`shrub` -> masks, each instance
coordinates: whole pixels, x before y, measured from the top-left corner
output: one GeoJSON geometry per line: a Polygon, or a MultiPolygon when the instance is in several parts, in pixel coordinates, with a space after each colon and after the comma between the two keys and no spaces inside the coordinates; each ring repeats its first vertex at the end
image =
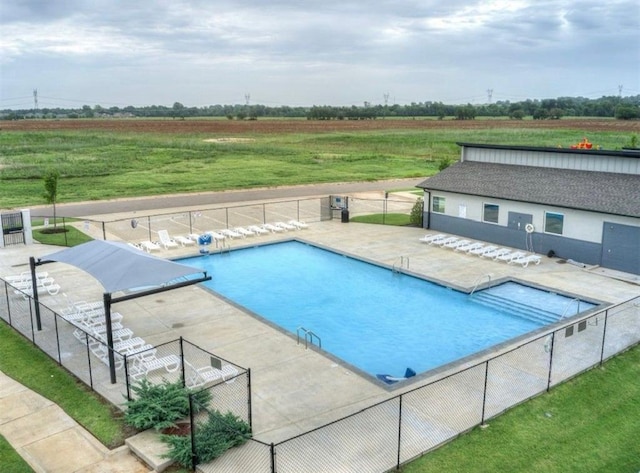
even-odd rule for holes
{"type": "Polygon", "coordinates": [[[412,208],[410,216],[410,220],[411,224],[415,226],[422,227],[423,222],[423,218],[424,204],[423,200],[420,196],[416,201],[412,208]]]}
{"type": "Polygon", "coordinates": [[[448,158],[442,158],[438,160],[438,170],[441,171],[445,169],[451,165],[453,161],[452,159],[448,158]]]}
{"type": "MultiPolygon", "coordinates": [[[[145,430],[151,428],[159,430],[175,426],[177,420],[185,418],[189,415],[189,401],[188,397],[191,391],[183,386],[181,381],[171,382],[165,380],[160,384],[153,384],[144,379],[132,387],[135,398],[126,402],[125,423],[139,430],[145,430]]],[[[195,393],[197,405],[205,405],[211,400],[211,394],[207,389],[195,393]]]]}
{"type": "MultiPolygon", "coordinates": [[[[197,424],[194,436],[195,447],[198,463],[206,463],[218,457],[231,448],[242,444],[251,437],[250,426],[230,412],[223,414],[218,411],[209,412],[207,421],[197,424]]],[[[193,468],[192,459],[191,436],[162,435],[161,440],[169,445],[169,451],[163,456],[173,460],[187,468],[193,468]]]]}

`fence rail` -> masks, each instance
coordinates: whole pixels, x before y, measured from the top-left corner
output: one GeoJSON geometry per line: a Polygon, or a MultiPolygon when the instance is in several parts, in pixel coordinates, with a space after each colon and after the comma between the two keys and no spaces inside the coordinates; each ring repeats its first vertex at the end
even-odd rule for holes
{"type": "Polygon", "coordinates": [[[404,464],[432,450],[513,407],[547,391],[556,385],[601,364],[609,358],[640,343],[640,296],[576,320],[568,321],[560,327],[498,356],[364,409],[359,412],[281,442],[269,445],[252,439],[245,445],[208,464],[198,466],[198,470],[208,473],[221,473],[241,471],[253,473],[323,473],[327,471],[354,472],[384,472],[398,469],[404,464]]]}

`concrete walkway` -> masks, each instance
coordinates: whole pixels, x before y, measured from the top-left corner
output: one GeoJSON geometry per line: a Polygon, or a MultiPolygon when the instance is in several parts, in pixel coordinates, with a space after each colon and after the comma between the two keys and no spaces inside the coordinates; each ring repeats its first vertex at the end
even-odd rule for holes
{"type": "MultiPolygon", "coordinates": [[[[25,387],[0,371],[0,433],[24,459],[36,473],[145,473],[151,471],[131,453],[126,445],[113,450],[109,450],[87,431],[79,425],[59,407],[49,400],[25,387]]],[[[0,471],[6,471],[2,464],[0,460],[0,471]]]]}

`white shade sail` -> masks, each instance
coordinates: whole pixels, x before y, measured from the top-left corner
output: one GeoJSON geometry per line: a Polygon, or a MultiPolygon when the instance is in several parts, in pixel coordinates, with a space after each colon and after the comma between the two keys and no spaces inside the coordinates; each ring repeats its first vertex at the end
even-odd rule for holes
{"type": "Polygon", "coordinates": [[[125,243],[101,240],[94,240],[89,242],[53,253],[39,258],[39,264],[50,262],[60,262],[74,266],[90,274],[102,284],[106,292],[112,293],[122,291],[164,286],[169,286],[178,280],[189,280],[189,276],[200,277],[204,273],[201,269],[192,267],[153,256],[143,252],[125,243]]]}

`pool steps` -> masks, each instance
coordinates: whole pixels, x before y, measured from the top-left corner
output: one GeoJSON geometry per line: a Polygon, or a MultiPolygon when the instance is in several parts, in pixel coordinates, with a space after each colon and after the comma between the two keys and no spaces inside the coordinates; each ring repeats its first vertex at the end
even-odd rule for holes
{"type": "Polygon", "coordinates": [[[561,317],[560,315],[540,308],[517,302],[492,294],[482,291],[478,291],[473,294],[473,300],[483,305],[491,307],[513,315],[528,319],[535,322],[545,325],[557,322],[561,317]]]}

